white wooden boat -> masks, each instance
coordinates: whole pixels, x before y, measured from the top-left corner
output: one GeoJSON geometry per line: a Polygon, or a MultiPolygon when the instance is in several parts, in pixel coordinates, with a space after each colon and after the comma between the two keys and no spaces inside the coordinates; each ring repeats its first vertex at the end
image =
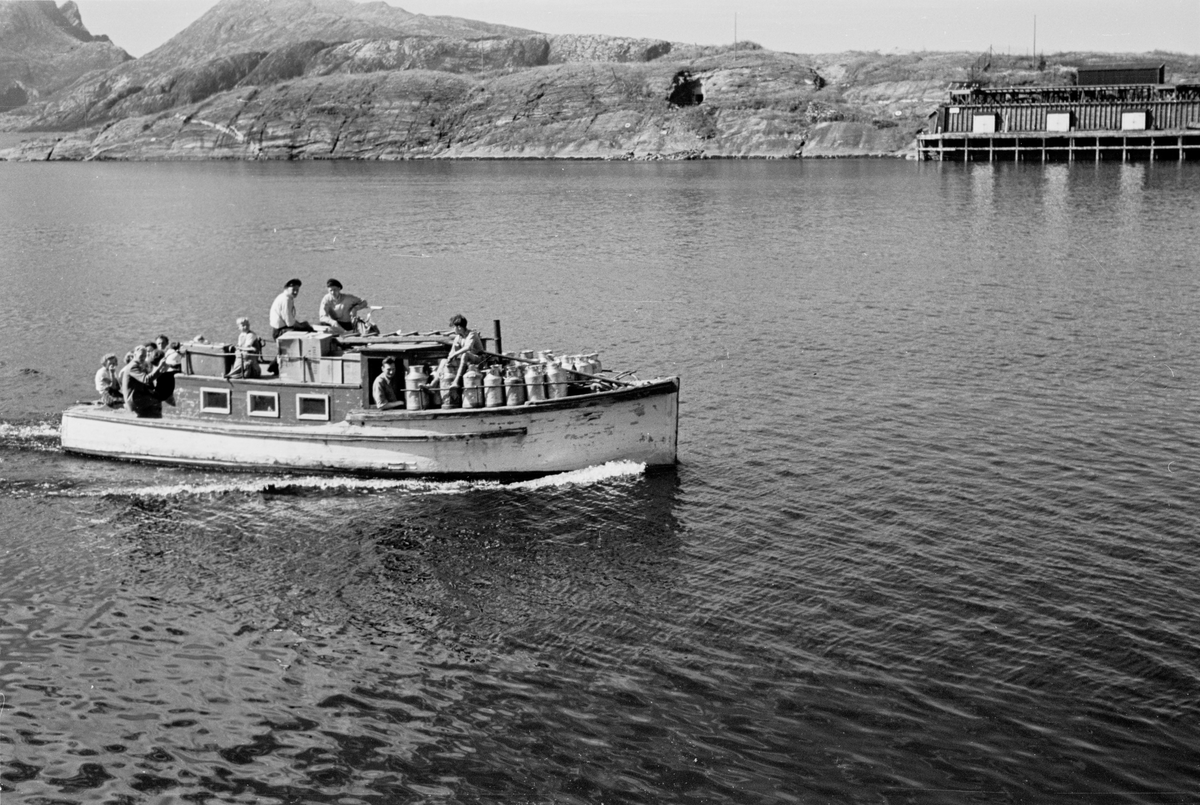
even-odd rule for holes
{"type": "Polygon", "coordinates": [[[444,339],[393,336],[380,338],[345,338],[329,347],[329,337],[280,340],[279,374],[256,379],[225,378],[233,355],[207,345],[185,344],[183,370],[175,378],[175,406],[164,405],[161,418],[139,418],[130,411],[80,403],[62,413],[61,448],[72,453],[137,461],[254,470],[349,473],[382,476],[500,477],[537,475],[573,470],[617,460],[640,462],[654,468],[676,463],[679,378],[672,377],[630,382],[573,373],[568,396],[520,405],[448,409],[428,407],[429,394],[412,408],[381,410],[372,405],[370,391],[386,357],[395,357],[399,370],[393,382],[402,400],[409,367],[434,364],[450,350],[444,339]]]}

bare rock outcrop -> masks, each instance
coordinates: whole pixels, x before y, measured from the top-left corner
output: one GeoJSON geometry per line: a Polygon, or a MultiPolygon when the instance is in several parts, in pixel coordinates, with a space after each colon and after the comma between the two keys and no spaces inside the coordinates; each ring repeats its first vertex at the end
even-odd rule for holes
{"type": "Polygon", "coordinates": [[[459,73],[484,72],[490,70],[534,67],[547,64],[550,47],[546,37],[540,36],[513,38],[493,38],[466,40],[437,37],[407,37],[402,39],[380,40],[361,39],[331,47],[314,56],[306,71],[317,76],[336,72],[355,73],[417,69],[459,73]]]}
{"type": "Polygon", "coordinates": [[[804,148],[804,156],[812,158],[857,157],[880,157],[904,155],[913,140],[912,131],[897,125],[883,126],[868,122],[838,121],[818,123],[810,129],[804,148]]]}
{"type": "Polygon", "coordinates": [[[647,62],[667,56],[673,48],[669,41],[595,35],[557,35],[549,37],[549,63],[588,62],[647,62]]]}

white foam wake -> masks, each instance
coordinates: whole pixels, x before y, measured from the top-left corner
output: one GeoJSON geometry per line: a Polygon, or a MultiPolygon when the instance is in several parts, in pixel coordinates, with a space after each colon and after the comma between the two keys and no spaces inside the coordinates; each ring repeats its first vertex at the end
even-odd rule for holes
{"type": "Polygon", "coordinates": [[[613,461],[605,464],[504,485],[504,488],[537,489],[570,485],[586,485],[626,476],[641,476],[645,471],[646,465],[640,462],[624,461],[613,461]]]}
{"type": "Polygon", "coordinates": [[[110,488],[86,491],[74,490],[69,494],[88,497],[127,496],[153,498],[173,498],[183,496],[218,496],[230,494],[261,494],[337,490],[379,492],[399,489],[419,494],[458,494],[481,489],[533,490],[578,485],[589,485],[623,477],[638,476],[644,473],[646,464],[632,461],[613,461],[605,464],[519,482],[503,483],[492,481],[441,481],[417,479],[376,479],[339,476],[285,476],[265,478],[239,477],[208,483],[181,482],[176,484],[158,484],[145,486],[110,488]]]}
{"type": "Polygon", "coordinates": [[[6,422],[0,422],[0,440],[15,441],[21,441],[55,439],[59,438],[59,429],[58,425],[43,421],[42,423],[17,425],[6,422]]]}

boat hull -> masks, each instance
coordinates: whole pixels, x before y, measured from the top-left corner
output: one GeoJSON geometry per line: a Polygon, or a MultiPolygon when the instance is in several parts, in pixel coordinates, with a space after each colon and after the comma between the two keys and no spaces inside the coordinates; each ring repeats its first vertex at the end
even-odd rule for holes
{"type": "Polygon", "coordinates": [[[263,424],[256,422],[222,422],[184,417],[138,418],[127,412],[90,405],[74,406],[63,413],[60,442],[66,452],[126,460],[249,470],[350,473],[384,477],[415,476],[491,477],[556,473],[619,460],[644,463],[649,467],[673,465],[676,460],[679,379],[669,378],[622,389],[509,408],[435,411],[353,411],[343,422],[308,425],[263,424]]]}

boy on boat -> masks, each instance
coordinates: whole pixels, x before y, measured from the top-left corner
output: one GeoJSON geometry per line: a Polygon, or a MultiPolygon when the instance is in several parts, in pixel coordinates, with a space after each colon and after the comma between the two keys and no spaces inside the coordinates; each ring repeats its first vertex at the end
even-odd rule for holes
{"type": "Polygon", "coordinates": [[[469,366],[479,366],[483,364],[486,358],[482,339],[477,330],[469,330],[467,326],[467,319],[459,313],[450,318],[450,324],[455,330],[455,334],[451,349],[447,357],[447,367],[456,368],[455,385],[459,382],[465,369],[469,366]]]}
{"type": "Polygon", "coordinates": [[[258,358],[262,342],[255,333],[251,331],[248,317],[239,317],[236,321],[240,331],[237,340],[235,349],[236,357],[233,367],[226,375],[227,378],[259,378],[261,374],[258,358]]]}

